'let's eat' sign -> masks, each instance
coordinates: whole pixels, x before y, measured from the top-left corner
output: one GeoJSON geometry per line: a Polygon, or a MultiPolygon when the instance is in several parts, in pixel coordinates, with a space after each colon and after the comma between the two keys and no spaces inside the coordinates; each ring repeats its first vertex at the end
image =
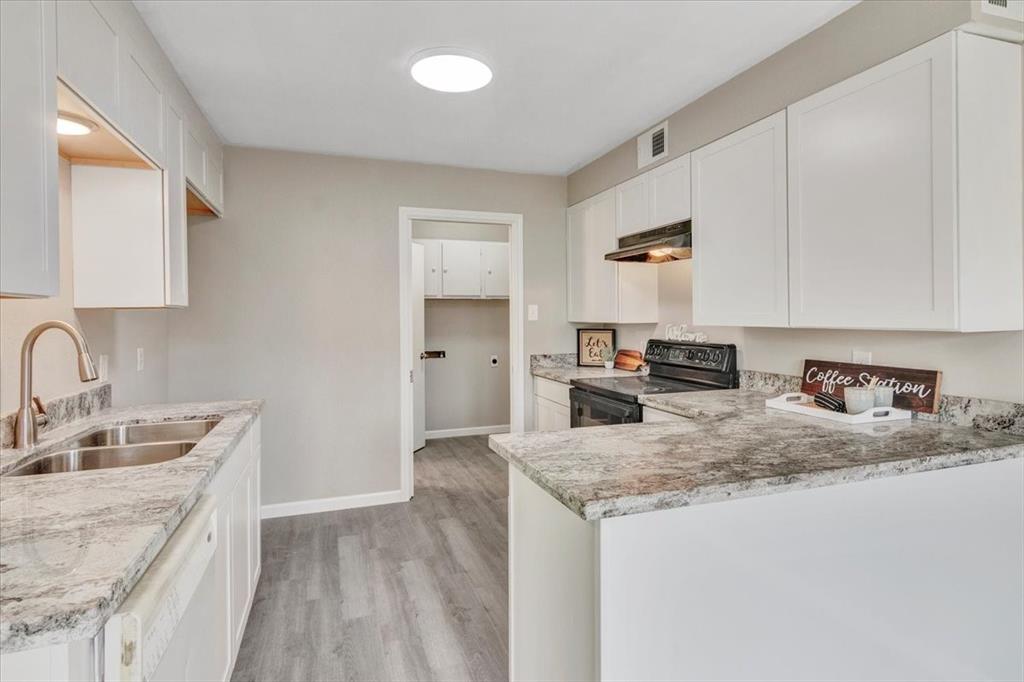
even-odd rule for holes
{"type": "Polygon", "coordinates": [[[868,386],[874,376],[878,378],[876,385],[892,386],[894,390],[893,406],[914,411],[933,413],[938,410],[940,394],[941,372],[936,370],[925,370],[834,362],[807,359],[804,365],[801,392],[811,396],[822,391],[843,399],[843,389],[848,386],[868,386]]]}

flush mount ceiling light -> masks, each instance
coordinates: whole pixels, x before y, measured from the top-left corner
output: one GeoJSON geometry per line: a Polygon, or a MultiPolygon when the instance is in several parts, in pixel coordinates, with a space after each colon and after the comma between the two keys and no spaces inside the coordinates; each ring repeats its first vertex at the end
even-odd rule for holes
{"type": "Polygon", "coordinates": [[[95,123],[83,117],[64,112],[58,112],[56,131],[58,135],[79,136],[86,135],[94,131],[98,127],[95,123]]]}
{"type": "Polygon", "coordinates": [[[474,91],[487,85],[492,80],[492,71],[479,56],[458,48],[435,48],[418,53],[412,57],[410,71],[413,79],[424,87],[441,92],[454,93],[474,91]]]}

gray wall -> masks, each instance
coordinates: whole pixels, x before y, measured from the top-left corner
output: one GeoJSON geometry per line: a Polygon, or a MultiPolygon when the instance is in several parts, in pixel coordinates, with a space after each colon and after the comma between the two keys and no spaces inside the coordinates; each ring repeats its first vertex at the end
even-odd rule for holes
{"type": "Polygon", "coordinates": [[[400,205],[522,213],[524,219],[525,302],[540,305],[540,321],[525,323],[525,354],[572,350],[574,334],[565,320],[565,179],[415,164],[241,148],[226,149],[226,218],[190,227],[190,308],[168,312],[170,336],[170,397],[171,401],[249,397],[265,398],[263,491],[266,504],[396,490],[400,485],[399,422],[398,209],[400,205]]]}
{"type": "Polygon", "coordinates": [[[443,359],[426,360],[425,388],[426,431],[502,425],[508,425],[510,420],[509,381],[509,309],[508,300],[491,300],[427,300],[425,308],[425,342],[427,350],[445,350],[448,356],[443,359]],[[498,367],[491,367],[490,355],[498,355],[498,367]]]}
{"type": "MultiPolygon", "coordinates": [[[[113,310],[75,310],[73,306],[73,281],[71,215],[71,181],[70,164],[63,157],[59,162],[60,290],[57,296],[45,299],[0,299],[0,413],[15,411],[18,406],[19,362],[21,342],[28,331],[43,320],[58,319],[71,323],[83,331],[97,364],[101,354],[107,355],[114,405],[123,405],[165,401],[167,393],[167,332],[165,311],[113,310]],[[143,372],[136,371],[136,347],[144,347],[146,362],[143,372]]],[[[47,331],[37,342],[34,354],[34,390],[45,402],[55,397],[78,392],[90,387],[78,381],[76,353],[69,339],[59,332],[47,331]]]]}

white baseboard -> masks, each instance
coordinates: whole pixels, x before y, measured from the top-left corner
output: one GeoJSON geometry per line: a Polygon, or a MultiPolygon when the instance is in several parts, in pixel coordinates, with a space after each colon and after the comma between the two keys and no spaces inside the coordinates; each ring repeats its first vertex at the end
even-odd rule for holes
{"type": "Polygon", "coordinates": [[[497,425],[436,430],[426,430],[425,435],[426,440],[445,438],[478,435],[488,435],[502,433],[508,433],[510,430],[510,424],[497,425]]]}
{"type": "Polygon", "coordinates": [[[382,492],[316,499],[264,505],[261,508],[261,518],[266,519],[356,508],[374,506],[408,501],[409,497],[400,490],[392,490],[382,492]]]}

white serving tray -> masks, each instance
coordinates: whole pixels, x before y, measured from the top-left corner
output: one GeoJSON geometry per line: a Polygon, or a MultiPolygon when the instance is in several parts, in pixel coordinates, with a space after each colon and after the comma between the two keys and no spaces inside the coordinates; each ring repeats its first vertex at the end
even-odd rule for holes
{"type": "Polygon", "coordinates": [[[787,393],[766,400],[766,407],[828,420],[846,424],[861,424],[885,422],[911,419],[912,411],[893,407],[876,407],[859,414],[850,414],[835,412],[815,405],[812,397],[802,393],[787,393]]]}

